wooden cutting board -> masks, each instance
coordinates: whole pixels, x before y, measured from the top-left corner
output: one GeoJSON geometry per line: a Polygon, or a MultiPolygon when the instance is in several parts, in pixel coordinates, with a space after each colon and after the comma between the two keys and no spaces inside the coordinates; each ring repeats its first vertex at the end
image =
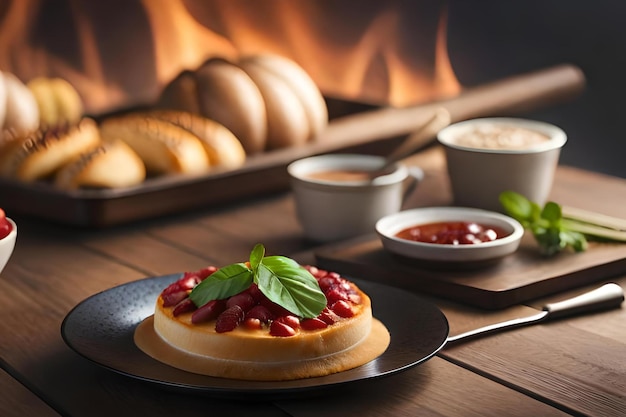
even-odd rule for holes
{"type": "Polygon", "coordinates": [[[611,277],[626,273],[626,244],[590,242],[588,250],[582,253],[564,252],[554,257],[547,258],[540,255],[532,236],[526,233],[518,251],[494,263],[486,265],[440,266],[426,266],[410,260],[398,257],[386,251],[376,235],[363,236],[356,239],[322,247],[315,252],[319,267],[355,277],[401,287],[406,289],[425,293],[487,309],[499,309],[522,303],[529,300],[599,281],[610,281],[611,277]]]}

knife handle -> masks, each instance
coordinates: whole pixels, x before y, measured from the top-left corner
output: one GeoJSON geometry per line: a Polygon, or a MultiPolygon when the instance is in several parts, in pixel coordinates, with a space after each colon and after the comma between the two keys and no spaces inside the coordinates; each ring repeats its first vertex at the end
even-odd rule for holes
{"type": "Polygon", "coordinates": [[[542,309],[548,312],[546,319],[557,318],[583,313],[596,310],[607,309],[617,307],[624,301],[624,293],[621,287],[614,283],[608,283],[601,287],[573,298],[558,302],[547,304],[542,309]]]}

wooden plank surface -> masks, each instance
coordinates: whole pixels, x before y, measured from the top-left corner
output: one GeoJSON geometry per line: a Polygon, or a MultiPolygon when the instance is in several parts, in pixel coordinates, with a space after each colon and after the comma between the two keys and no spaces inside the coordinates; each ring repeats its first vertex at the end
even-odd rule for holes
{"type": "MultiPolygon", "coordinates": [[[[305,404],[317,404],[319,399],[299,399],[288,404],[223,400],[165,390],[103,369],[74,353],[62,341],[59,333],[60,321],[73,304],[113,283],[119,283],[136,279],[139,274],[133,269],[110,260],[107,256],[67,242],[46,249],[45,254],[33,263],[21,248],[0,283],[4,308],[16,314],[9,314],[0,326],[0,333],[5,334],[21,329],[0,351],[3,360],[10,362],[31,385],[62,409],[64,414],[77,416],[194,415],[206,415],[207,411],[229,415],[256,415],[260,416],[307,415],[305,404]],[[37,293],[53,295],[28,304],[28,309],[21,308],[33,294],[32,289],[37,287],[37,293]],[[46,280],[37,279],[41,270],[46,270],[46,280]],[[70,262],[74,267],[64,268],[70,262]]],[[[437,404],[450,404],[462,397],[464,402],[475,402],[473,413],[489,416],[521,415],[525,412],[541,415],[562,415],[553,408],[494,383],[490,383],[480,376],[437,358],[431,361],[438,363],[422,370],[417,369],[403,376],[413,382],[399,393],[396,388],[397,380],[387,379],[385,390],[394,390],[394,400],[405,397],[408,412],[417,410],[421,401],[427,401],[435,409],[437,404]],[[446,378],[454,379],[460,385],[454,390],[441,390],[446,378]],[[490,411],[479,405],[492,402],[497,399],[490,411]],[[434,382],[431,374],[438,375],[434,382]]],[[[354,387],[332,393],[333,402],[341,400],[343,407],[333,412],[328,409],[328,416],[361,413],[367,405],[354,396],[354,387]],[[347,395],[353,399],[351,403],[344,402],[347,395]]],[[[381,394],[379,381],[358,385],[367,391],[375,390],[381,394]]],[[[444,407],[439,415],[457,416],[457,407],[444,407]]],[[[36,240],[25,237],[22,249],[38,244],[36,240]]],[[[174,246],[171,251],[161,250],[158,254],[165,257],[173,256],[177,251],[174,246]]],[[[380,403],[378,414],[389,406],[380,403]]]]}
{"type": "MultiPolygon", "coordinates": [[[[262,242],[275,253],[311,260],[314,244],[305,240],[296,219],[290,194],[286,193],[226,206],[210,207],[198,212],[104,231],[82,231],[19,218],[20,233],[14,255],[0,277],[0,335],[0,363],[10,366],[35,392],[65,415],[79,416],[190,415],[212,414],[273,416],[346,415],[538,415],[583,414],[593,416],[611,415],[612,411],[626,409],[624,355],[626,348],[624,309],[522,329],[447,348],[426,364],[392,377],[376,380],[371,384],[349,386],[327,397],[275,402],[248,402],[209,398],[164,390],[100,368],[70,350],[61,339],[59,324],[71,308],[86,297],[119,284],[148,276],[195,269],[210,263],[220,265],[245,259],[255,243],[262,242]]],[[[490,322],[535,312],[541,303],[495,311],[489,311],[431,297],[447,316],[453,333],[490,322]]],[[[408,203],[419,205],[440,204],[449,198],[438,152],[421,154],[416,161],[426,169],[427,177],[408,203]]],[[[562,168],[559,172],[555,194],[575,203],[584,199],[584,194],[576,197],[570,184],[586,184],[588,173],[562,168]]],[[[616,196],[604,196],[604,204],[609,209],[616,196]]],[[[608,183],[614,180],[601,175],[608,183]]]]}
{"type": "MultiPolygon", "coordinates": [[[[286,415],[270,403],[255,404],[250,402],[229,401],[195,395],[181,395],[104,369],[81,357],[67,347],[61,338],[60,329],[62,320],[72,307],[85,298],[108,288],[143,277],[143,273],[83,246],[75,244],[72,236],[57,234],[55,229],[38,228],[39,232],[47,236],[54,235],[54,244],[39,235],[32,237],[27,226],[20,230],[20,244],[16,249],[10,265],[3,272],[0,287],[3,319],[0,323],[0,335],[12,335],[0,344],[0,357],[48,401],[53,403],[67,415],[77,416],[206,415],[208,408],[213,413],[226,414],[252,414],[263,416],[286,415]]],[[[173,260],[179,252],[173,247],[169,249],[161,248],[158,254],[173,260]]],[[[141,255],[135,252],[135,258],[154,257],[154,253],[141,255]]]]}
{"type": "Polygon", "coordinates": [[[367,384],[356,384],[325,395],[321,398],[307,398],[288,401],[278,401],[277,405],[291,415],[302,417],[335,416],[355,416],[370,417],[383,415],[397,417],[434,416],[452,416],[479,417],[496,416],[525,417],[530,415],[545,416],[564,416],[568,414],[558,409],[542,403],[527,396],[491,381],[473,379],[476,375],[469,371],[457,369],[454,365],[439,358],[435,358],[425,364],[389,378],[383,378],[367,384]]]}
{"type": "MultiPolygon", "coordinates": [[[[447,347],[440,356],[469,369],[479,370],[484,375],[522,392],[527,392],[549,404],[554,404],[572,414],[605,416],[622,415],[626,409],[626,361],[624,361],[626,349],[626,308],[621,308],[595,314],[535,325],[498,335],[447,347]]],[[[539,301],[540,305],[572,296],[596,286],[582,288],[565,295],[539,301]]],[[[612,280],[626,289],[626,275],[612,280]]]]}
{"type": "Polygon", "coordinates": [[[24,417],[28,416],[47,417],[57,417],[61,416],[26,387],[25,387],[5,371],[0,368],[0,415],[4,417],[24,417]]]}

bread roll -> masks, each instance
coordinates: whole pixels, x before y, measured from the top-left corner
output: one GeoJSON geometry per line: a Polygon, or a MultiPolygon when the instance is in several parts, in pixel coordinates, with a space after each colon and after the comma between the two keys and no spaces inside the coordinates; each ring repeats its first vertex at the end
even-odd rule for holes
{"type": "Polygon", "coordinates": [[[254,82],[261,93],[265,104],[267,119],[267,149],[273,149],[301,145],[307,141],[311,131],[308,118],[300,99],[284,79],[252,61],[243,61],[240,66],[254,82]]]}
{"type": "Polygon", "coordinates": [[[198,86],[194,73],[190,71],[183,71],[165,87],[157,103],[157,107],[164,109],[177,110],[200,114],[200,110],[198,86]]]}
{"type": "Polygon", "coordinates": [[[70,83],[61,78],[55,78],[39,77],[32,80],[27,84],[28,88],[32,93],[36,99],[40,114],[39,121],[40,125],[44,128],[76,123],[83,116],[83,103],[78,93],[70,83]]]}
{"type": "Polygon", "coordinates": [[[152,174],[191,173],[205,172],[210,167],[208,157],[200,140],[193,134],[187,130],[167,121],[143,115],[119,116],[106,120],[101,125],[101,134],[103,139],[110,140],[120,139],[125,142],[137,153],[144,163],[148,172],[152,174]]]}
{"type": "Polygon", "coordinates": [[[198,83],[200,110],[201,114],[224,125],[239,139],[247,154],[252,154],[260,152],[265,149],[267,134],[267,120],[264,99],[253,80],[240,68],[224,60],[214,59],[207,62],[196,71],[196,78],[198,83]]]}
{"type": "Polygon", "coordinates": [[[240,141],[236,138],[232,132],[218,122],[196,114],[182,111],[169,111],[165,110],[161,111],[156,110],[148,113],[149,116],[168,121],[176,125],[186,129],[195,135],[201,140],[208,157],[211,166],[217,166],[225,168],[237,168],[244,164],[246,157],[245,151],[240,141]]]}
{"type": "Polygon", "coordinates": [[[53,91],[49,88],[47,78],[39,77],[28,82],[27,86],[35,98],[39,113],[39,123],[41,128],[45,129],[49,127],[60,125],[57,122],[58,117],[56,104],[53,91]]]}
{"type": "Polygon", "coordinates": [[[53,90],[55,101],[57,107],[58,123],[67,123],[72,124],[77,122],[83,116],[83,105],[82,100],[75,88],[67,81],[61,78],[51,78],[50,83],[51,89],[53,90]]]}
{"type": "Polygon", "coordinates": [[[69,190],[81,187],[114,188],[125,187],[139,184],[145,179],[146,173],[145,167],[141,159],[127,144],[120,140],[105,141],[91,149],[82,153],[76,158],[61,168],[56,174],[54,183],[56,187],[69,190]]]}
{"type": "Polygon", "coordinates": [[[100,140],[97,126],[94,120],[85,118],[77,125],[60,129],[39,130],[29,135],[21,137],[7,143],[3,148],[2,156],[0,160],[0,175],[28,182],[48,177],[61,167],[83,152],[97,145],[100,140]]]}
{"type": "Polygon", "coordinates": [[[328,110],[323,96],[317,85],[305,70],[292,60],[275,54],[263,54],[245,57],[240,61],[243,63],[251,62],[269,71],[278,76],[290,86],[293,92],[297,95],[307,114],[311,130],[310,133],[311,137],[315,137],[326,128],[328,121],[328,110]]]}
{"type": "Polygon", "coordinates": [[[14,75],[5,71],[3,74],[6,90],[6,110],[3,128],[6,130],[11,130],[18,134],[27,134],[33,132],[39,128],[39,110],[35,98],[29,89],[14,75]]]}

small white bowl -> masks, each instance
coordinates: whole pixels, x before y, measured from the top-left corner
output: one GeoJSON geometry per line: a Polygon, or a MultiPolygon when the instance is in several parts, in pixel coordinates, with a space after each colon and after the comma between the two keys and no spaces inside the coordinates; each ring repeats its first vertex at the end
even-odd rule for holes
{"type": "Polygon", "coordinates": [[[17,226],[15,222],[9,218],[7,218],[8,222],[12,225],[12,230],[7,236],[0,240],[0,273],[1,273],[8,261],[12,254],[14,249],[17,236],[17,226]]]}
{"type": "Polygon", "coordinates": [[[476,262],[493,261],[515,252],[519,246],[524,230],[521,224],[511,217],[495,212],[472,208],[458,207],[427,207],[407,210],[381,218],[376,225],[376,231],[380,238],[385,249],[394,254],[422,261],[440,263],[476,262]],[[394,236],[402,230],[410,227],[437,222],[473,222],[503,229],[508,234],[496,240],[474,244],[450,244],[428,243],[413,241],[394,236]]]}
{"type": "Polygon", "coordinates": [[[449,126],[438,133],[438,140],[444,147],[447,168],[455,206],[471,207],[502,212],[499,196],[503,191],[514,191],[541,205],[547,201],[553,184],[553,180],[561,152],[567,141],[567,135],[563,130],[554,125],[538,121],[514,118],[484,118],[464,121],[449,126]],[[504,129],[501,134],[503,138],[514,140],[516,129],[520,132],[533,132],[544,136],[549,140],[524,148],[487,148],[473,147],[458,144],[459,138],[477,129],[491,129],[504,129]]]}

